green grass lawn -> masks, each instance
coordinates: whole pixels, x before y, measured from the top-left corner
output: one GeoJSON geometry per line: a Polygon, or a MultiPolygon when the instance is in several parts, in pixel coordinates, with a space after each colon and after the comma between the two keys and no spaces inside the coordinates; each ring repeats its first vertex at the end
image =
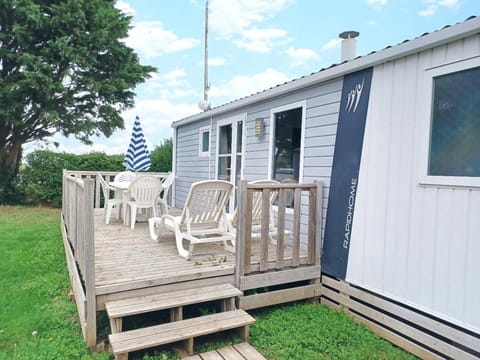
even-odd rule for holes
{"type": "MultiPolygon", "coordinates": [[[[75,304],[67,298],[70,287],[60,229],[60,211],[56,209],[13,207],[0,207],[0,359],[33,359],[37,360],[66,359],[110,359],[107,353],[91,353],[83,342],[75,304]]],[[[252,312],[258,321],[251,329],[251,341],[267,358],[276,360],[287,359],[414,359],[410,355],[398,349],[354,322],[346,315],[319,305],[296,304],[252,312]]],[[[217,340],[212,344],[199,344],[197,350],[207,350],[223,344],[217,340]]],[[[171,359],[177,356],[162,354],[155,356],[145,356],[144,359],[171,359]]],[[[99,333],[105,333],[105,329],[99,329],[99,333]]]]}
{"type": "Polygon", "coordinates": [[[107,354],[91,354],[84,344],[77,316],[75,304],[69,300],[68,293],[70,288],[60,230],[60,211],[56,209],[14,207],[0,207],[0,290],[0,359],[109,359],[107,354]]]}

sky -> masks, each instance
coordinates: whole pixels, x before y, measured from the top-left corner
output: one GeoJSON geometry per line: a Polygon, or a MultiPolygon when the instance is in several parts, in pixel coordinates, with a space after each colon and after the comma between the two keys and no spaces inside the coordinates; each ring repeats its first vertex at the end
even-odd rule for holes
{"type": "MultiPolygon", "coordinates": [[[[210,87],[209,102],[214,107],[320,70],[340,61],[340,44],[339,33],[349,30],[361,32],[357,42],[357,55],[364,55],[455,23],[462,22],[470,16],[480,14],[480,0],[224,0],[209,0],[208,47],[209,51],[208,70],[210,87]]],[[[115,6],[132,17],[132,28],[124,42],[136,51],[142,64],[155,66],[158,72],[136,89],[135,107],[122,113],[126,129],[117,131],[110,137],[93,137],[93,146],[87,146],[73,139],[55,136],[44,143],[27,144],[26,152],[39,148],[79,154],[102,151],[107,154],[124,154],[127,150],[135,116],[139,116],[150,152],[172,134],[171,122],[201,112],[197,104],[203,99],[204,75],[204,46],[205,0],[120,0],[115,6]],[[55,141],[59,147],[52,146],[55,141]]]]}

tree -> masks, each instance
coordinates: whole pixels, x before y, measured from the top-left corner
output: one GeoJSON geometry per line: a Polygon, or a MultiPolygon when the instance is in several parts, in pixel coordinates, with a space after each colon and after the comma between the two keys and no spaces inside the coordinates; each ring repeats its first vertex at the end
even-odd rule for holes
{"type": "Polygon", "coordinates": [[[0,204],[8,201],[22,156],[22,148],[25,143],[36,140],[44,140],[57,132],[65,136],[71,135],[89,145],[92,135],[110,136],[115,130],[125,127],[119,112],[133,106],[135,86],[145,81],[156,68],[140,65],[137,54],[122,41],[128,34],[131,18],[114,7],[115,0],[0,0],[0,197],[0,204]]]}
{"type": "Polygon", "coordinates": [[[169,138],[164,140],[160,146],[155,147],[155,148],[150,155],[151,159],[151,166],[150,171],[161,172],[168,172],[172,170],[172,154],[173,148],[172,144],[172,140],[173,139],[169,138]]]}

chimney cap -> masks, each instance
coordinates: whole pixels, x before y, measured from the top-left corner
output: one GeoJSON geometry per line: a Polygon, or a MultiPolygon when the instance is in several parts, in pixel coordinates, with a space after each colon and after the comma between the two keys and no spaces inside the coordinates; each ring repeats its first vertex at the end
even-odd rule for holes
{"type": "Polygon", "coordinates": [[[355,31],[345,31],[339,34],[339,36],[340,38],[345,39],[351,39],[355,38],[359,36],[359,32],[355,31]]]}

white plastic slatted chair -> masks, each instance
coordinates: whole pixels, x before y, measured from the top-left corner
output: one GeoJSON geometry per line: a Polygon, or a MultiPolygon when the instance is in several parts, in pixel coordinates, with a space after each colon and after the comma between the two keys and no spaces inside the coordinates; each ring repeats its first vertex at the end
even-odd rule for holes
{"type": "Polygon", "coordinates": [[[169,211],[170,207],[167,202],[168,201],[168,197],[170,190],[171,187],[175,178],[175,176],[173,173],[169,173],[162,183],[162,189],[163,189],[159,196],[157,201],[157,205],[160,211],[160,214],[169,214],[169,211]]]}
{"type": "MultiPolygon", "coordinates": [[[[137,176],[134,172],[130,171],[124,171],[115,175],[114,180],[115,183],[123,183],[121,182],[131,183],[135,180],[137,176]]],[[[122,191],[118,189],[113,189],[115,193],[115,198],[119,200],[123,200],[123,195],[124,197],[123,191],[122,191]]],[[[127,210],[123,209],[124,213],[127,210]]],[[[125,214],[122,215],[125,216],[125,214]]]]}
{"type": "Polygon", "coordinates": [[[104,212],[105,224],[109,224],[111,213],[113,208],[118,207],[118,218],[120,218],[120,208],[122,204],[122,198],[110,198],[110,191],[113,190],[105,180],[99,172],[97,175],[100,181],[101,186],[104,197],[104,212]]]}
{"type": "Polygon", "coordinates": [[[213,243],[222,242],[227,250],[232,251],[234,250],[235,235],[228,231],[226,215],[226,206],[231,194],[233,188],[233,184],[222,180],[208,180],[197,182],[192,184],[181,216],[172,216],[168,214],[164,214],[159,218],[149,219],[150,230],[152,238],[157,238],[153,228],[158,223],[160,232],[165,229],[175,232],[176,244],[179,255],[187,259],[191,259],[194,245],[205,243],[213,243]],[[183,240],[190,243],[187,251],[183,246],[183,240]]]}
{"type": "Polygon", "coordinates": [[[137,177],[135,173],[130,171],[124,171],[115,175],[114,180],[114,182],[133,182],[136,178],[137,177]]]}
{"type": "Polygon", "coordinates": [[[158,177],[150,176],[141,176],[136,178],[136,180],[130,184],[128,191],[129,199],[126,204],[127,213],[125,220],[129,220],[131,229],[134,229],[135,226],[137,210],[142,209],[151,209],[152,216],[157,216],[155,203],[158,196],[162,190],[162,185],[161,181],[158,177]]]}
{"type": "MultiPolygon", "coordinates": [[[[252,207],[252,237],[258,237],[260,236],[262,221],[262,207],[263,205],[262,192],[258,191],[253,192],[252,207]]],[[[273,236],[277,234],[277,228],[275,225],[274,213],[272,207],[274,203],[278,196],[278,191],[270,191],[270,195],[269,200],[270,204],[269,219],[269,233],[270,241],[273,241],[273,236]]],[[[229,222],[228,222],[230,231],[235,233],[238,219],[237,210],[235,210],[234,213],[229,216],[229,222]]],[[[275,180],[274,180],[260,180],[249,182],[249,184],[262,185],[277,185],[281,183],[275,180]]],[[[288,236],[291,232],[285,229],[285,234],[288,236]]]]}

